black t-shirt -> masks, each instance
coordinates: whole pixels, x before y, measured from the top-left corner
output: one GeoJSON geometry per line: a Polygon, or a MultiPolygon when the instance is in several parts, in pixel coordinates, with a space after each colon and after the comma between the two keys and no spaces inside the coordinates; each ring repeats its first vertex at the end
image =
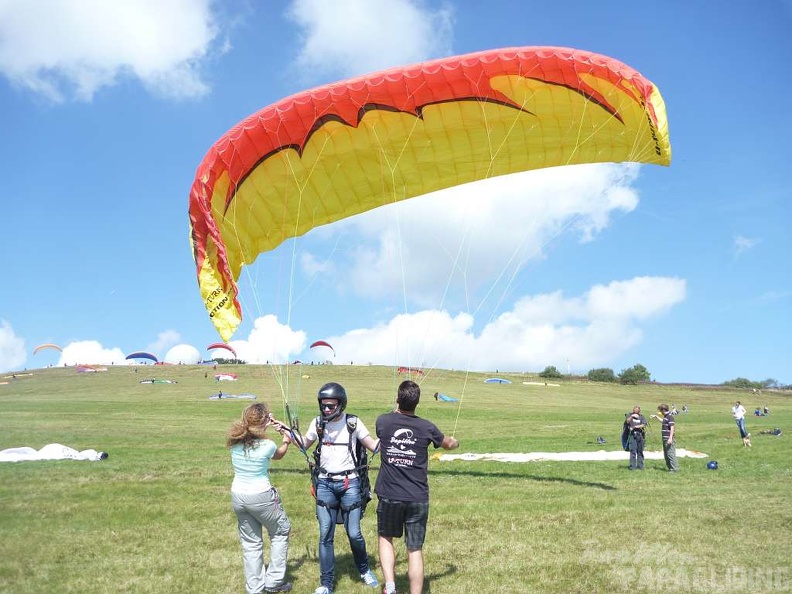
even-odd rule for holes
{"type": "Polygon", "coordinates": [[[430,443],[436,448],[441,446],[445,436],[432,422],[410,414],[392,412],[380,416],[376,422],[376,434],[381,440],[380,451],[381,463],[374,491],[380,497],[391,500],[407,502],[429,502],[428,469],[428,447],[430,443]]]}

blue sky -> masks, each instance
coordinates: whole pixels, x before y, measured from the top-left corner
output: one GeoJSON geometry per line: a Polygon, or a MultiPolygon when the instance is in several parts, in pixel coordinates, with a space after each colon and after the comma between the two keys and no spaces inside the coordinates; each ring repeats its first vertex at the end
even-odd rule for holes
{"type": "Polygon", "coordinates": [[[792,40],[792,3],[787,0],[653,3],[568,1],[560,3],[375,0],[216,1],[200,0],[0,0],[0,161],[3,174],[0,315],[0,371],[78,363],[123,363],[126,353],[145,349],[164,359],[175,345],[191,345],[204,358],[206,345],[219,339],[200,299],[188,238],[187,198],[197,166],[210,146],[235,123],[266,105],[304,89],[378,69],[491,48],[534,45],[568,46],[609,55],[637,69],[659,87],[667,106],[673,157],[671,166],[604,165],[553,169],[500,178],[376,211],[314,231],[259,258],[240,278],[245,319],[231,342],[249,362],[332,359],[335,364],[369,363],[479,370],[540,371],[550,364],[567,373],[645,364],[656,381],[718,383],[738,377],[792,383],[792,304],[789,159],[792,40]],[[332,343],[337,354],[312,352],[307,346],[319,339],[332,343]],[[63,346],[63,352],[32,350],[47,341],[63,346]]]}

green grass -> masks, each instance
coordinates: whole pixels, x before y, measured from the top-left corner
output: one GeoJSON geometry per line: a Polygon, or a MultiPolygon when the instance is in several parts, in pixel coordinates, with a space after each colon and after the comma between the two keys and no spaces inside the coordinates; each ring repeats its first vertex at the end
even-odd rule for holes
{"type": "MultiPolygon", "coordinates": [[[[666,474],[662,461],[648,460],[644,473],[627,472],[626,462],[430,462],[431,512],[425,549],[427,592],[698,592],[789,591],[792,587],[792,498],[792,470],[786,432],[780,437],[759,434],[763,428],[792,429],[790,395],[655,385],[627,386],[565,382],[560,387],[526,386],[518,374],[511,385],[484,385],[485,375],[437,370],[422,379],[423,400],[417,412],[461,440],[461,452],[595,451],[597,435],[607,438],[606,449],[618,449],[622,415],[637,402],[648,415],[660,402],[688,404],[692,413],[678,416],[678,447],[702,451],[719,462],[719,471],[706,470],[706,460],[681,458],[679,475],[666,474]],[[771,416],[747,419],[755,447],[743,448],[729,410],[738,397],[749,410],[767,403],[771,416]],[[461,405],[434,401],[434,391],[462,397],[461,405]]],[[[72,369],[45,369],[0,386],[0,449],[61,443],[75,448],[108,451],[109,459],[99,462],[55,461],[0,463],[0,593],[244,593],[241,558],[229,494],[232,471],[224,444],[225,432],[249,401],[208,401],[220,386],[228,393],[253,392],[284,418],[282,391],[268,366],[223,366],[241,376],[239,382],[217,384],[202,366],[111,368],[106,373],[78,374],[72,369]],[[173,385],[141,385],[138,380],[154,376],[179,380],[173,385]]],[[[340,381],[351,395],[349,409],[373,429],[375,417],[391,408],[400,377],[385,367],[312,366],[287,368],[289,401],[305,428],[316,413],[315,391],[326,381],[340,381]]],[[[288,576],[298,592],[311,593],[318,583],[317,528],[304,457],[293,447],[284,460],[274,462],[273,481],[281,490],[292,525],[288,576]]],[[[337,592],[373,592],[359,583],[345,536],[337,533],[337,592]]],[[[376,559],[376,517],[373,503],[362,523],[371,556],[376,559]]],[[[397,544],[398,590],[407,591],[404,548],[397,544]]],[[[648,435],[648,450],[661,447],[657,424],[648,435]]],[[[380,460],[375,458],[372,481],[380,460]]]]}

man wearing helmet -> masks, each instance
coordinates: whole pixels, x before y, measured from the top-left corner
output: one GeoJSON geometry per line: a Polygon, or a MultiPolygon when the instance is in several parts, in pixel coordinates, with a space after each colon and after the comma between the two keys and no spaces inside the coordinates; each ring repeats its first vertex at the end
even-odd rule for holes
{"type": "Polygon", "coordinates": [[[373,453],[378,446],[378,441],[373,438],[363,423],[355,415],[346,415],[347,397],[344,387],[337,383],[331,382],[321,387],[318,393],[320,416],[313,420],[304,437],[306,450],[317,443],[314,454],[316,478],[315,482],[316,514],[319,524],[319,545],[320,585],[313,594],[332,594],[334,585],[334,536],[336,524],[343,523],[348,537],[355,564],[364,583],[372,587],[377,587],[379,583],[369,566],[366,544],[360,526],[363,508],[367,502],[362,499],[369,496],[361,492],[361,478],[367,471],[356,457],[359,443],[373,453]]]}

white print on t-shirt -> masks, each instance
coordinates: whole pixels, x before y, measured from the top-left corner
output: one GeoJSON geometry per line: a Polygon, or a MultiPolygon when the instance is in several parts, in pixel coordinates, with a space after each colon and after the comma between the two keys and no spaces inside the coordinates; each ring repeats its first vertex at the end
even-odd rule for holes
{"type": "Polygon", "coordinates": [[[413,466],[416,453],[412,448],[416,443],[412,429],[407,428],[403,428],[396,431],[389,441],[386,451],[388,462],[396,466],[413,466]]]}

